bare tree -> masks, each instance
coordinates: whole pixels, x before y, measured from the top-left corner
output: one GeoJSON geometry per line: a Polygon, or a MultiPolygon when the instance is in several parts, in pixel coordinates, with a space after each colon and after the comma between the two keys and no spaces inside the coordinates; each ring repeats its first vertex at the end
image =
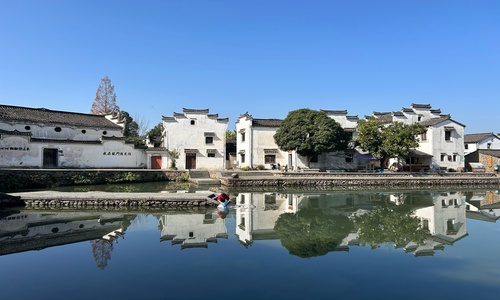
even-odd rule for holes
{"type": "Polygon", "coordinates": [[[114,91],[114,87],[111,83],[111,80],[107,77],[102,78],[100,83],[96,92],[96,96],[91,108],[90,113],[98,115],[107,114],[118,114],[120,111],[119,107],[116,104],[116,95],[114,91]]]}
{"type": "Polygon", "coordinates": [[[143,138],[147,135],[149,128],[149,120],[147,119],[143,116],[135,115],[134,120],[137,123],[138,127],[138,131],[137,129],[138,136],[143,138]]]}

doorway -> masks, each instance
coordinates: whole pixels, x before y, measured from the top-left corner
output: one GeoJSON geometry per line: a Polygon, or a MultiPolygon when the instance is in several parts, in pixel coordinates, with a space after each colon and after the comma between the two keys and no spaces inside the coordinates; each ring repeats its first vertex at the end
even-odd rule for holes
{"type": "Polygon", "coordinates": [[[45,168],[54,168],[58,167],[58,149],[46,148],[44,149],[43,150],[43,160],[42,167],[45,168]]]}
{"type": "Polygon", "coordinates": [[[186,169],[196,169],[196,153],[186,153],[186,169]]]}
{"type": "Polygon", "coordinates": [[[160,156],[151,156],[151,169],[161,169],[162,163],[162,157],[160,156]]]}

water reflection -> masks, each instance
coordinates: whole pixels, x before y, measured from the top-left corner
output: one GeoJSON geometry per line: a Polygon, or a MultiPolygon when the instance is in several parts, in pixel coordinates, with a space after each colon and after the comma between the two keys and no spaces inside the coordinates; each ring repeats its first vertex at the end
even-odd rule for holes
{"type": "Polygon", "coordinates": [[[160,230],[161,232],[160,241],[171,241],[172,245],[180,244],[180,249],[193,248],[207,248],[209,243],[217,243],[217,239],[223,238],[227,239],[228,237],[227,230],[223,219],[216,212],[219,210],[211,210],[204,214],[166,214],[161,216],[160,221],[160,230]]]}
{"type": "MultiPolygon", "coordinates": [[[[257,240],[280,240],[281,244],[290,254],[303,258],[321,256],[334,251],[349,251],[353,247],[368,246],[372,249],[391,247],[416,256],[431,256],[468,236],[466,224],[467,218],[496,223],[500,214],[500,196],[498,191],[469,191],[347,192],[323,192],[306,193],[242,192],[236,194],[235,205],[230,208],[230,213],[209,208],[205,210],[156,212],[152,214],[158,219],[159,240],[179,249],[206,248],[222,239],[228,240],[230,230],[242,246],[248,248],[257,240]],[[234,228],[227,228],[231,223],[234,228]]],[[[126,238],[126,230],[144,214],[115,211],[59,211],[23,209],[19,211],[2,211],[0,217],[0,255],[4,255],[85,241],[89,241],[97,268],[105,269],[118,240],[126,238]]]]}

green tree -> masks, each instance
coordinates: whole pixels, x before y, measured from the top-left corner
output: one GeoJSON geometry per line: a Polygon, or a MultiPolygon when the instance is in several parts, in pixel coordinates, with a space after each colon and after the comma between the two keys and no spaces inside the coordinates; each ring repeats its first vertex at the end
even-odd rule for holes
{"type": "Polygon", "coordinates": [[[161,143],[163,135],[163,123],[161,122],[154,127],[152,129],[148,131],[147,135],[151,143],[153,143],[155,147],[159,147],[161,143]]]}
{"type": "Polygon", "coordinates": [[[227,130],[226,133],[226,141],[236,141],[237,137],[236,130],[227,130]]]}
{"type": "Polygon", "coordinates": [[[114,91],[114,87],[111,83],[111,80],[107,77],[102,78],[100,83],[96,92],[96,96],[91,108],[90,113],[95,115],[112,114],[117,114],[121,111],[116,103],[116,95],[114,91]]]}
{"type": "Polygon", "coordinates": [[[382,153],[383,153],[391,157],[395,157],[399,158],[401,157],[405,158],[409,156],[411,151],[419,146],[418,135],[422,134],[426,131],[426,127],[421,124],[417,123],[409,125],[399,122],[395,122],[386,127],[385,127],[383,131],[384,135],[384,139],[381,147],[382,153]]]}
{"type": "Polygon", "coordinates": [[[324,153],[335,151],[343,150],[347,149],[347,145],[349,136],[338,123],[323,112],[304,108],[289,112],[286,118],[280,123],[280,127],[274,136],[274,139],[279,148],[284,151],[294,150],[300,155],[307,158],[308,165],[312,157],[324,153]]]}
{"type": "Polygon", "coordinates": [[[383,125],[379,120],[374,117],[371,117],[366,120],[360,120],[358,123],[358,133],[356,141],[364,150],[383,159],[382,165],[385,166],[387,161],[390,157],[404,158],[408,157],[411,151],[419,146],[418,140],[418,136],[426,131],[426,127],[419,123],[411,124],[405,124],[401,122],[393,122],[386,126],[383,125]]]}
{"type": "Polygon", "coordinates": [[[121,118],[124,119],[125,123],[123,131],[124,136],[127,138],[135,138],[139,137],[138,131],[139,127],[138,125],[133,119],[128,112],[124,111],[121,111],[120,114],[121,118]]]}
{"type": "Polygon", "coordinates": [[[382,130],[383,126],[381,122],[375,117],[372,116],[367,119],[359,121],[357,127],[358,134],[357,132],[356,142],[366,151],[374,155],[381,156],[381,147],[384,140],[384,136],[382,130]]]}

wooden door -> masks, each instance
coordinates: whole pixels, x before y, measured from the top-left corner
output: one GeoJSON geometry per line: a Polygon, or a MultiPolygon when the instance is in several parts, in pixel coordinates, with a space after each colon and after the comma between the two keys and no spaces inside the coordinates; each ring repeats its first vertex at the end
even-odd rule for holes
{"type": "Polygon", "coordinates": [[[45,148],[47,149],[43,149],[43,160],[42,164],[43,168],[56,168],[58,165],[58,149],[45,148]]]}
{"type": "Polygon", "coordinates": [[[196,169],[196,153],[186,153],[186,169],[196,169]]]}
{"type": "Polygon", "coordinates": [[[161,169],[162,165],[162,157],[160,156],[151,156],[151,169],[161,169]]]}

